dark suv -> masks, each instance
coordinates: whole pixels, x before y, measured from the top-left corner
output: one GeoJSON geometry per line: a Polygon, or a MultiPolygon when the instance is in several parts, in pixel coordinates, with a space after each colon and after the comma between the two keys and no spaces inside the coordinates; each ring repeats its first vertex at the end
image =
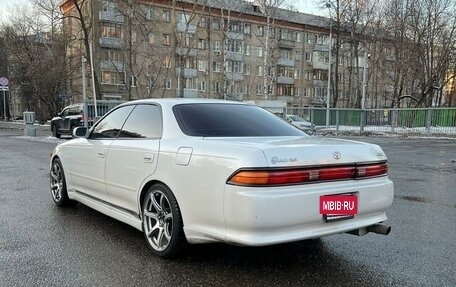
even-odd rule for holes
{"type": "MultiPolygon", "coordinates": [[[[73,129],[78,126],[82,126],[84,124],[83,109],[83,104],[74,104],[66,107],[51,120],[51,129],[53,136],[59,138],[63,135],[72,135],[73,129]]],[[[88,124],[90,128],[93,124],[95,119],[94,112],[94,104],[88,104],[88,124]]],[[[108,106],[102,106],[98,105],[98,116],[100,117],[104,115],[108,110],[108,106]]]]}

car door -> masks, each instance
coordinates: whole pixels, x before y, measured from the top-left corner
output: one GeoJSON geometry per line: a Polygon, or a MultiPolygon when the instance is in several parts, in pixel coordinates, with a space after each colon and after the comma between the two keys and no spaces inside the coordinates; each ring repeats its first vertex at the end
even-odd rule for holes
{"type": "Polygon", "coordinates": [[[59,133],[65,132],[66,130],[66,124],[65,119],[67,118],[69,111],[70,107],[68,107],[63,110],[62,111],[59,115],[60,118],[58,123],[58,127],[59,133]]]}
{"type": "Polygon", "coordinates": [[[141,185],[146,178],[154,173],[157,166],[160,141],[162,130],[162,116],[159,106],[150,104],[144,104],[136,106],[129,116],[119,134],[118,139],[111,144],[106,161],[106,187],[111,200],[111,204],[121,207],[133,214],[137,215],[138,211],[138,192],[141,185]]]}
{"type": "Polygon", "coordinates": [[[70,168],[71,166],[71,175],[72,187],[75,191],[102,201],[109,202],[109,197],[106,190],[105,181],[105,163],[108,152],[108,148],[117,137],[119,132],[128,116],[135,106],[123,106],[116,109],[111,112],[93,127],[88,138],[81,138],[75,141],[72,148],[70,168]]]}

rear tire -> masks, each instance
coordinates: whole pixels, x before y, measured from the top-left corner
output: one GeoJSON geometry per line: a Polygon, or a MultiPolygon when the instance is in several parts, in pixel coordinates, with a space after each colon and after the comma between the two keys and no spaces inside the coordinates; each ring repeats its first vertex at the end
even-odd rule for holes
{"type": "Polygon", "coordinates": [[[142,205],[142,218],[143,232],[147,242],[154,254],[163,258],[171,258],[176,256],[185,243],[185,238],[183,230],[183,223],[179,207],[176,198],[170,189],[165,184],[155,184],[150,187],[145,196],[142,205]]]}

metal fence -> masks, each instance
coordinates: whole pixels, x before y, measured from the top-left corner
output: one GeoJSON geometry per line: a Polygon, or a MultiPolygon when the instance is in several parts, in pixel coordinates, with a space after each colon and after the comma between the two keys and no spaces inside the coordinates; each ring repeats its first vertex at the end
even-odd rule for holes
{"type": "Polygon", "coordinates": [[[432,108],[398,109],[330,109],[329,114],[329,122],[327,126],[326,121],[326,108],[265,108],[275,114],[284,118],[288,115],[297,115],[314,124],[318,131],[325,132],[333,131],[338,132],[346,131],[359,132],[387,133],[391,133],[413,135],[451,135],[456,136],[456,108],[432,108]]]}
{"type": "Polygon", "coordinates": [[[87,118],[87,123],[89,127],[93,125],[97,120],[103,116],[109,111],[113,108],[120,104],[124,103],[126,101],[106,100],[97,100],[96,107],[96,112],[95,109],[95,105],[93,100],[88,100],[84,103],[87,103],[87,112],[88,116],[84,118],[87,118]]]}

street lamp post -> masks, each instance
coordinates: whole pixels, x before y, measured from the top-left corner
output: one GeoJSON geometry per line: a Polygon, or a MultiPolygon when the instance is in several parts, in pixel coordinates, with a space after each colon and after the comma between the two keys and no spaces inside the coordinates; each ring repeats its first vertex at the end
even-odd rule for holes
{"type": "Polygon", "coordinates": [[[331,77],[332,47],[332,30],[331,15],[330,11],[331,5],[330,3],[326,3],[326,7],[328,8],[329,14],[329,26],[330,30],[329,37],[329,54],[328,75],[327,87],[326,106],[326,127],[329,128],[330,114],[330,93],[331,81],[331,77]]]}

